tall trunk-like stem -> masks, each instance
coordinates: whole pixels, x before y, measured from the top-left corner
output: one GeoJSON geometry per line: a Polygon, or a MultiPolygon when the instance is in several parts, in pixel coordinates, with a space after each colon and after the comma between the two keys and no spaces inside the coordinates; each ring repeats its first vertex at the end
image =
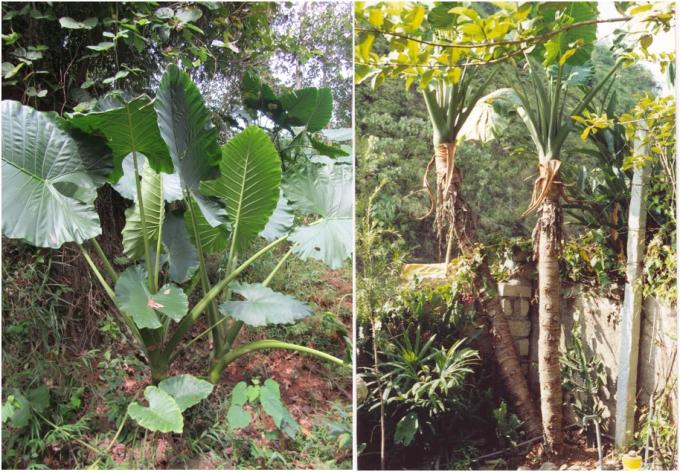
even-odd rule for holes
{"type": "Polygon", "coordinates": [[[562,217],[560,201],[560,188],[553,185],[542,205],[535,232],[538,260],[539,337],[538,342],[538,365],[541,400],[541,409],[545,446],[549,452],[557,453],[561,451],[563,442],[562,433],[562,393],[559,358],[560,328],[561,324],[560,311],[560,286],[559,261],[562,217]]]}
{"type": "MultiPolygon", "coordinates": [[[[479,266],[474,281],[475,289],[483,314],[487,318],[492,339],[495,358],[500,368],[500,374],[514,410],[525,423],[525,428],[531,437],[541,435],[541,424],[539,415],[532,401],[527,382],[521,368],[519,357],[507,319],[504,315],[496,289],[497,283],[493,277],[487,262],[483,261],[479,266]]],[[[451,224],[461,253],[468,258],[474,256],[477,243],[474,214],[462,195],[460,190],[461,176],[454,163],[455,143],[445,143],[440,145],[435,156],[437,166],[437,216],[441,218],[445,235],[449,232],[444,230],[451,224]]]]}

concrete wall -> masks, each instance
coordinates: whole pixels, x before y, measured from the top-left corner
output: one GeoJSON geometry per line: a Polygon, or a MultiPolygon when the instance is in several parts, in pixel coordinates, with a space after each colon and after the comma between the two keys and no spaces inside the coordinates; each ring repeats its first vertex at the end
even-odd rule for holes
{"type": "MultiPolygon", "coordinates": [[[[570,342],[574,320],[580,320],[580,337],[587,352],[600,358],[604,363],[608,382],[602,394],[602,398],[610,413],[609,431],[614,430],[616,380],[618,369],[618,341],[621,300],[599,295],[579,285],[563,287],[561,311],[562,323],[561,350],[565,351],[570,342]]],[[[678,369],[673,364],[677,347],[677,308],[650,297],[644,302],[640,344],[640,356],[638,368],[638,406],[648,405],[650,393],[658,386],[663,386],[670,375],[675,375],[678,369]]],[[[537,348],[538,324],[535,300],[535,283],[525,278],[518,278],[498,285],[505,315],[509,318],[511,329],[532,389],[538,395],[537,348]]],[[[677,420],[677,410],[672,414],[677,420]]],[[[675,393],[677,399],[677,387],[675,393]]]]}

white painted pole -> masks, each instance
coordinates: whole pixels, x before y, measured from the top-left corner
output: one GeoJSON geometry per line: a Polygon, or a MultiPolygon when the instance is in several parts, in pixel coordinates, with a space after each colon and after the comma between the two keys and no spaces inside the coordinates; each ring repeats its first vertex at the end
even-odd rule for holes
{"type": "MultiPolygon", "coordinates": [[[[642,167],[635,167],[631,189],[631,195],[628,218],[626,281],[620,326],[618,364],[618,373],[616,397],[616,417],[615,444],[618,449],[624,448],[630,444],[634,430],[634,415],[636,403],[637,381],[642,300],[642,272],[645,249],[646,211],[646,190],[651,164],[647,163],[642,167]]],[[[647,154],[641,143],[647,131],[637,130],[634,143],[635,154],[647,154]]]]}

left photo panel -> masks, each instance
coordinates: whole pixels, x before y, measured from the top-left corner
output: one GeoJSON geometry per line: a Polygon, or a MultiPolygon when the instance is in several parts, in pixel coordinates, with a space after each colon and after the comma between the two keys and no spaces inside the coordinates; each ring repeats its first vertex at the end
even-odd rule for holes
{"type": "Polygon", "coordinates": [[[353,465],[352,405],[354,194],[352,107],[353,91],[352,4],[348,2],[214,2],[2,3],[2,467],[12,469],[351,469],[353,465]]]}

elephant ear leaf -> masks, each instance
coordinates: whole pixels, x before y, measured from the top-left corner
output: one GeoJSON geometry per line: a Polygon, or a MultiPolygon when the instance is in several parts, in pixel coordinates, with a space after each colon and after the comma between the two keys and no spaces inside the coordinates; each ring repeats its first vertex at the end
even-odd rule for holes
{"type": "Polygon", "coordinates": [[[115,287],[116,298],[116,302],[120,310],[132,319],[139,328],[148,328],[153,329],[160,328],[162,325],[157,315],[149,302],[150,298],[150,294],[146,285],[146,272],[141,264],[126,269],[119,277],[115,287]]]}
{"type": "Polygon", "coordinates": [[[91,112],[86,114],[78,113],[68,114],[69,123],[87,133],[104,135],[113,153],[114,170],[110,178],[111,182],[117,182],[123,174],[123,159],[132,152],[143,154],[148,160],[151,167],[157,172],[173,173],[173,165],[167,148],[160,135],[153,103],[147,96],[143,95],[127,103],[121,98],[113,99],[118,106],[110,108],[104,111],[91,112]]]}
{"type": "Polygon", "coordinates": [[[245,299],[241,301],[229,300],[220,305],[220,311],[226,316],[230,316],[251,326],[263,326],[271,324],[293,323],[314,313],[309,306],[288,295],[277,292],[261,284],[236,283],[231,285],[232,291],[245,299]]]}
{"type": "Polygon", "coordinates": [[[218,175],[219,149],[217,142],[217,130],[210,121],[210,114],[205,106],[201,93],[190,77],[175,65],[169,65],[163,76],[155,102],[155,106],[160,133],[168,148],[175,170],[179,177],[182,188],[187,189],[196,201],[198,207],[209,224],[214,227],[224,223],[224,210],[201,194],[199,190],[200,181],[215,179],[218,175]]]}
{"type": "Polygon", "coordinates": [[[289,176],[284,182],[284,191],[294,209],[306,214],[319,215],[320,219],[312,224],[299,227],[294,230],[289,239],[295,243],[293,250],[303,261],[310,257],[322,261],[334,269],[341,267],[345,260],[351,256],[353,241],[353,199],[351,166],[330,163],[323,165],[309,163],[289,176]]]}
{"type": "Polygon", "coordinates": [[[2,101],[2,189],[3,233],[10,238],[22,239],[37,247],[59,248],[66,242],[81,243],[102,233],[94,203],[96,196],[96,188],[103,183],[101,169],[104,165],[64,129],[63,123],[58,123],[45,114],[14,101],[2,101]]]}
{"type": "Polygon", "coordinates": [[[147,274],[142,264],[127,268],[118,279],[115,287],[116,299],[116,304],[122,312],[133,320],[137,327],[153,329],[160,328],[162,324],[158,314],[160,313],[178,322],[188,313],[188,300],[186,294],[178,287],[171,284],[167,284],[159,289],[155,294],[151,294],[146,284],[147,274]]]}
{"type": "Polygon", "coordinates": [[[197,404],[211,394],[213,389],[213,384],[204,380],[199,379],[189,374],[184,374],[165,379],[158,384],[159,388],[172,396],[182,412],[188,408],[197,404]]]}
{"type": "Polygon", "coordinates": [[[268,221],[265,227],[259,234],[259,236],[270,242],[274,241],[288,232],[293,225],[294,221],[294,215],[292,212],[292,208],[288,203],[282,191],[280,195],[275,209],[268,221]]]}
{"type": "Polygon", "coordinates": [[[310,87],[289,92],[279,97],[284,109],[287,111],[286,122],[286,126],[304,126],[310,132],[320,131],[328,124],[332,116],[332,109],[333,101],[330,89],[326,88],[316,88],[310,87]]]}
{"type": "Polygon", "coordinates": [[[281,177],[281,163],[276,149],[265,132],[259,128],[254,126],[246,129],[231,140],[222,147],[222,159],[220,163],[220,177],[216,180],[202,183],[201,188],[205,194],[219,197],[224,201],[233,230],[234,250],[238,252],[246,248],[255,236],[264,229],[278,202],[281,177]]]}
{"type": "Polygon", "coordinates": [[[182,411],[173,397],[160,388],[155,386],[147,386],[144,392],[144,395],[149,404],[148,408],[135,402],[131,403],[128,407],[128,414],[141,426],[151,431],[183,433],[183,422],[182,411]]]}

